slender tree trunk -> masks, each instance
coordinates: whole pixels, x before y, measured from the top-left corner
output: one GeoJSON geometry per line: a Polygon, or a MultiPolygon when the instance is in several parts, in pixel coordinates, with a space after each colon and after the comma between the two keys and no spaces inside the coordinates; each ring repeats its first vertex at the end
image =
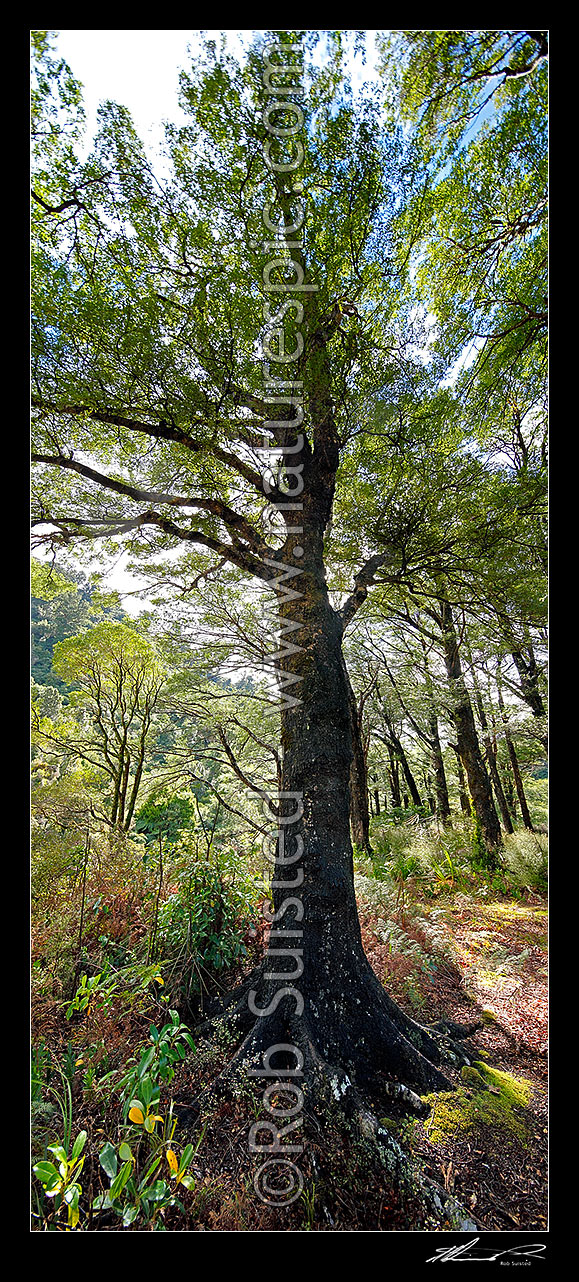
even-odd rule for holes
{"type": "Polygon", "coordinates": [[[422,806],[422,801],[402,744],[390,722],[388,722],[388,733],[392,742],[392,746],[395,759],[399,762],[401,768],[408,787],[409,793],[414,805],[418,806],[422,806]]]}
{"type": "Polygon", "coordinates": [[[368,854],[373,854],[370,838],[370,818],[368,802],[368,788],[366,754],[362,737],[361,717],[348,674],[347,676],[348,696],[352,730],[352,761],[350,775],[350,816],[352,840],[355,845],[368,854]]]}
{"type": "Polygon", "coordinates": [[[459,649],[450,603],[444,596],[440,601],[444,655],[451,693],[453,718],[456,729],[458,748],[467,776],[475,813],[480,825],[484,841],[490,856],[501,846],[501,830],[493,799],[490,782],[481,754],[472,707],[462,671],[459,649]]]}
{"type": "Polygon", "coordinates": [[[124,826],[128,832],[133,816],[141,783],[144,766],[146,750],[146,740],[148,731],[150,727],[150,714],[147,708],[144,717],[140,736],[133,783],[126,811],[125,823],[124,826]]]}
{"type": "Polygon", "coordinates": [[[434,772],[436,799],[436,814],[444,825],[451,822],[451,815],[447,781],[439,735],[438,720],[434,711],[432,711],[429,720],[429,729],[432,742],[432,757],[434,772]]]}
{"type": "MultiPolygon", "coordinates": [[[[512,823],[516,823],[516,797],[513,780],[510,760],[499,770],[504,794],[512,823]]],[[[497,728],[494,714],[491,710],[492,738],[492,749],[494,758],[497,765],[497,770],[499,768],[497,744],[497,728]]]]}
{"type": "Polygon", "coordinates": [[[374,800],[375,812],[376,816],[379,816],[381,812],[379,796],[379,792],[378,788],[374,788],[374,800]]]}
{"type": "Polygon", "coordinates": [[[539,671],[532,646],[528,644],[525,655],[521,650],[512,650],[512,656],[520,678],[522,695],[536,717],[541,717],[545,715],[545,708],[539,685],[539,671]]]}
{"type": "Polygon", "coordinates": [[[517,822],[517,801],[511,765],[510,760],[503,769],[503,785],[513,824],[517,822]]]}
{"type": "Polygon", "coordinates": [[[394,808],[401,808],[402,802],[399,779],[399,764],[395,757],[392,747],[389,743],[387,746],[388,750],[390,765],[389,773],[390,777],[391,785],[392,800],[394,808]]]}
{"type": "Polygon", "coordinates": [[[439,734],[438,719],[434,698],[434,692],[428,660],[428,652],[424,637],[421,633],[420,638],[423,654],[426,687],[430,706],[429,713],[429,733],[435,781],[436,797],[436,812],[439,818],[445,825],[451,822],[451,813],[445,769],[439,734]]]}
{"type": "Polygon", "coordinates": [[[499,671],[497,682],[498,700],[504,724],[505,739],[510,759],[513,777],[521,811],[521,816],[525,827],[530,831],[534,830],[526,798],[516,750],[508,726],[508,715],[504,703],[499,671]]]}
{"type": "Polygon", "coordinates": [[[474,668],[471,652],[467,648],[467,655],[470,664],[475,693],[476,702],[485,750],[485,754],[494,792],[501,814],[504,827],[507,833],[512,834],[513,828],[510,814],[499,773],[491,739],[490,731],[485,711],[484,704],[474,668]]]}
{"type": "Polygon", "coordinates": [[[454,750],[457,762],[457,768],[459,788],[459,796],[462,812],[466,815],[470,815],[471,809],[467,792],[467,786],[463,767],[459,751],[457,745],[452,744],[451,746],[454,750]]]}
{"type": "Polygon", "coordinates": [[[128,752],[125,745],[122,773],[119,790],[117,814],[117,822],[120,827],[124,829],[126,825],[125,822],[125,816],[126,798],[129,778],[130,766],[131,764],[128,752]]]}

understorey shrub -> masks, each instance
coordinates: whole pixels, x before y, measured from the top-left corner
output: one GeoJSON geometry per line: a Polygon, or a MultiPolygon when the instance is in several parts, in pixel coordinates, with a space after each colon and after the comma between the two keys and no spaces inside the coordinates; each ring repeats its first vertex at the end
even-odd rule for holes
{"type": "Polygon", "coordinates": [[[548,888],[548,840],[545,835],[524,830],[520,830],[504,838],[504,864],[509,877],[517,886],[546,895],[548,888]]]}

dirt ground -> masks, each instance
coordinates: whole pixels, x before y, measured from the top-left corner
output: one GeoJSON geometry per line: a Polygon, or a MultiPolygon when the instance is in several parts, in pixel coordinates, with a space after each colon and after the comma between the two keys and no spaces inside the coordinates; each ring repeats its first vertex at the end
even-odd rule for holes
{"type": "MultiPolygon", "coordinates": [[[[547,1222],[548,1135],[547,1130],[547,913],[544,899],[529,897],[525,902],[494,899],[487,901],[457,893],[435,908],[438,933],[444,947],[431,955],[437,960],[426,975],[400,975],[372,930],[372,915],[364,915],[365,946],[373,965],[393,996],[412,1016],[426,1023],[446,1017],[465,1024],[482,1017],[485,1025],[470,1040],[482,1062],[529,1085],[529,1102],[515,1110],[516,1130],[491,1124],[480,1118],[465,1128],[459,1125],[439,1136],[435,1117],[413,1128],[411,1141],[433,1179],[453,1191],[482,1230],[546,1230],[547,1222]]],[[[432,911],[424,904],[420,916],[405,923],[410,937],[424,942],[421,927],[432,911]]],[[[450,1074],[459,1083],[459,1073],[450,1074]]]]}

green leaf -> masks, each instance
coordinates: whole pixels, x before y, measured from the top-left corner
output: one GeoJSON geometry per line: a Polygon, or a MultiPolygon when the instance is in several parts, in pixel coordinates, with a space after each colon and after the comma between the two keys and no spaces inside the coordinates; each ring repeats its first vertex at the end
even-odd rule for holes
{"type": "Polygon", "coordinates": [[[119,1147],[119,1156],[123,1162],[130,1160],[134,1157],[129,1146],[126,1142],[122,1142],[119,1147]]]}
{"type": "Polygon", "coordinates": [[[83,1130],[79,1134],[76,1139],[72,1151],[71,1160],[74,1164],[80,1155],[85,1145],[87,1138],[87,1132],[83,1130]]]}
{"type": "Polygon", "coordinates": [[[116,1176],[118,1164],[117,1157],[114,1146],[108,1141],[99,1154],[99,1162],[107,1175],[111,1180],[116,1176]]]}
{"type": "Polygon", "coordinates": [[[112,1205],[112,1201],[109,1190],[100,1194],[93,1200],[93,1208],[97,1210],[110,1209],[112,1205]]]}
{"type": "Polygon", "coordinates": [[[33,1166],[33,1172],[44,1186],[50,1186],[55,1183],[60,1183],[60,1177],[57,1169],[51,1162],[39,1162],[33,1166]]]}
{"type": "Polygon", "coordinates": [[[48,1151],[52,1152],[59,1162],[66,1164],[67,1162],[67,1155],[65,1149],[60,1145],[53,1146],[48,1146],[48,1151]]]}
{"type": "Polygon", "coordinates": [[[194,1154],[194,1147],[192,1144],[188,1144],[185,1148],[182,1154],[179,1166],[179,1172],[184,1171],[191,1161],[194,1154]]]}
{"type": "Polygon", "coordinates": [[[155,1052],[154,1048],[150,1048],[143,1056],[140,1062],[138,1072],[139,1077],[142,1077],[151,1065],[155,1057],[155,1052]]]}
{"type": "Polygon", "coordinates": [[[156,1181],[149,1189],[147,1195],[150,1200],[155,1201],[162,1201],[170,1191],[169,1187],[165,1181],[156,1181]]]}
{"type": "Polygon", "coordinates": [[[131,1175],[133,1163],[130,1160],[125,1162],[116,1178],[111,1186],[110,1192],[113,1199],[119,1196],[131,1175]]]}
{"type": "Polygon", "coordinates": [[[148,1180],[150,1177],[159,1166],[162,1160],[161,1155],[153,1159],[153,1160],[147,1169],[139,1185],[139,1191],[144,1190],[148,1180]]]}

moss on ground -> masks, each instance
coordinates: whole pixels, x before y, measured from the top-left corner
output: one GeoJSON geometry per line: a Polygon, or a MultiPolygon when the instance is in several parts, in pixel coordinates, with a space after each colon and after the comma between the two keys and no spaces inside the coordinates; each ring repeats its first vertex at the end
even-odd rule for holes
{"type": "Polygon", "coordinates": [[[466,1132],[485,1126],[508,1131],[525,1144],[528,1138],[528,1130],[524,1114],[531,1095],[531,1084],[523,1078],[517,1078],[506,1072],[491,1068],[481,1061],[477,1061],[476,1068],[483,1081],[479,1090],[462,1085],[452,1092],[436,1093],[425,1097],[432,1107],[432,1112],[423,1129],[429,1140],[435,1143],[461,1131],[466,1132]]]}

